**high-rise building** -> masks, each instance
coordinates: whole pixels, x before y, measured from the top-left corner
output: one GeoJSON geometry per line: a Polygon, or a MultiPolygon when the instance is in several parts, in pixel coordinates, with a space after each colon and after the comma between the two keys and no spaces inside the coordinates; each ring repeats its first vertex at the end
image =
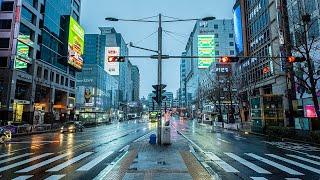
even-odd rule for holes
{"type": "Polygon", "coordinates": [[[241,108],[241,117],[244,122],[248,121],[252,123],[252,130],[257,131],[263,131],[265,126],[282,126],[287,123],[284,119],[284,109],[288,109],[287,100],[285,95],[286,89],[286,79],[284,75],[284,61],[280,58],[272,58],[283,55],[283,49],[279,32],[280,28],[279,7],[279,1],[275,0],[259,0],[253,1],[237,0],[233,8],[234,14],[235,33],[237,50],[237,54],[246,56],[251,58],[242,59],[238,64],[237,71],[239,96],[241,108]],[[262,109],[258,107],[269,107],[270,106],[278,108],[272,112],[266,108],[262,109]]]}
{"type": "Polygon", "coordinates": [[[139,101],[139,97],[140,85],[140,75],[139,68],[137,66],[133,66],[132,69],[131,74],[132,72],[131,79],[132,77],[133,87],[133,91],[132,91],[133,93],[132,98],[133,96],[133,101],[139,101]]]}
{"type": "MultiPolygon", "coordinates": [[[[119,102],[124,103],[128,102],[132,100],[132,87],[133,89],[131,74],[132,65],[129,59],[126,59],[125,62],[121,63],[107,63],[105,64],[105,68],[109,74],[110,74],[117,78],[119,82],[119,102]]],[[[117,52],[117,55],[123,56],[127,56],[128,54],[128,49],[127,45],[122,36],[121,33],[116,32],[116,30],[112,27],[101,27],[99,28],[101,31],[101,35],[105,35],[106,37],[106,48],[107,54],[117,52]]]]}
{"type": "Polygon", "coordinates": [[[72,115],[75,99],[75,91],[76,85],[75,72],[81,70],[83,42],[84,31],[79,24],[80,10],[81,5],[80,0],[54,0],[50,1],[22,0],[10,0],[2,2],[1,6],[0,19],[2,24],[0,32],[0,75],[0,89],[2,89],[0,95],[0,115],[3,120],[8,121],[22,122],[22,120],[32,124],[51,123],[54,117],[57,120],[68,117],[69,111],[72,115]],[[71,48],[75,45],[73,37],[77,37],[77,42],[78,52],[71,48]],[[67,44],[71,45],[69,51],[78,56],[68,56],[67,44]],[[76,27],[78,31],[73,31],[72,27],[76,27]],[[78,66],[75,67],[73,62],[77,62],[78,66]],[[41,117],[34,118],[35,114],[41,117]],[[40,113],[33,113],[36,111],[40,113]]]}
{"type": "MultiPolygon", "coordinates": [[[[197,21],[192,32],[191,33],[186,46],[184,55],[187,56],[231,56],[235,55],[234,28],[232,19],[223,19],[221,20],[197,21]]],[[[213,64],[215,65],[219,63],[217,63],[217,58],[198,58],[186,59],[182,58],[180,71],[182,72],[185,68],[185,87],[179,87],[183,89],[186,89],[187,105],[190,108],[193,104],[197,104],[196,100],[199,94],[198,92],[200,85],[203,80],[207,78],[208,74],[207,72],[209,67],[213,64]]],[[[179,83],[183,85],[182,81],[179,83]]],[[[182,75],[182,80],[184,79],[182,75]]]]}
{"type": "MultiPolygon", "coordinates": [[[[187,106],[186,91],[187,93],[186,88],[186,62],[187,60],[183,58],[181,58],[180,65],[180,82],[179,95],[178,97],[180,106],[182,107],[186,107],[187,106]]],[[[184,52],[183,51],[182,56],[186,56],[186,53],[184,52]]]]}
{"type": "MultiPolygon", "coordinates": [[[[103,116],[110,115],[114,110],[118,108],[118,95],[119,83],[117,78],[109,74],[104,68],[106,59],[106,41],[106,35],[96,34],[85,34],[84,57],[84,66],[83,71],[77,74],[77,92],[76,96],[77,102],[77,108],[80,112],[79,120],[86,122],[90,122],[98,119],[103,116]]],[[[105,117],[104,120],[108,120],[105,117]]]]}

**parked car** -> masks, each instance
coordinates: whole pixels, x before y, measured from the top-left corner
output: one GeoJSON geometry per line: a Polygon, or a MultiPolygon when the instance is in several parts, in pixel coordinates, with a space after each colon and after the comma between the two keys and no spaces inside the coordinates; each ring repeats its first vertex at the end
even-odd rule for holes
{"type": "Polygon", "coordinates": [[[11,139],[11,131],[4,128],[0,127],[0,143],[4,143],[4,142],[12,140],[11,139]]]}
{"type": "Polygon", "coordinates": [[[65,123],[64,124],[61,128],[60,132],[62,133],[67,132],[83,132],[84,126],[79,122],[74,121],[70,121],[65,123]]]}

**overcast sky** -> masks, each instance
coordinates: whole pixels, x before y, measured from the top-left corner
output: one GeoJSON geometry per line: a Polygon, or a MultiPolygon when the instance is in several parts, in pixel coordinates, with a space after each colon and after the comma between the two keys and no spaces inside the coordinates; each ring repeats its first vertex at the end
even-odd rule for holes
{"type": "MultiPolygon", "coordinates": [[[[125,19],[137,19],[154,16],[160,13],[166,16],[184,19],[187,18],[199,18],[209,16],[214,16],[218,19],[228,19],[232,18],[232,8],[235,0],[111,0],[82,0],[81,20],[81,24],[84,28],[86,33],[99,33],[98,27],[109,26],[115,27],[116,31],[122,34],[126,42],[132,42],[137,45],[152,49],[157,49],[157,32],[157,24],[149,23],[127,22],[105,22],[104,17],[113,17],[125,19]],[[153,35],[146,39],[144,39],[153,33],[153,35]]],[[[178,23],[163,24],[163,29],[168,31],[175,32],[177,35],[171,35],[163,34],[163,48],[164,54],[175,55],[179,55],[183,52],[189,35],[193,28],[195,22],[178,22],[178,23]]],[[[141,77],[140,88],[140,97],[148,95],[152,90],[152,85],[157,83],[157,61],[148,59],[131,59],[132,64],[138,65],[141,77]]],[[[176,97],[176,91],[179,87],[179,66],[180,60],[174,59],[169,60],[165,60],[163,67],[163,83],[167,85],[167,91],[172,91],[176,97]]],[[[151,52],[143,51],[137,49],[129,48],[129,55],[151,55],[151,52]]]]}

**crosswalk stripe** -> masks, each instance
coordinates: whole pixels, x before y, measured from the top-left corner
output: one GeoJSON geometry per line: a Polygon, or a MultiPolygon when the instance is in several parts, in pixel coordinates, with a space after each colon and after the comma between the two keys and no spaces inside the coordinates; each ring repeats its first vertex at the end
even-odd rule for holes
{"type": "Polygon", "coordinates": [[[302,180],[299,178],[285,178],[285,180],[302,180]]]}
{"type": "Polygon", "coordinates": [[[13,179],[11,180],[26,180],[34,176],[32,175],[27,175],[23,176],[20,176],[13,179]]]}
{"type": "Polygon", "coordinates": [[[315,161],[307,158],[305,158],[298,156],[290,154],[286,154],[287,156],[295,158],[303,161],[311,163],[316,165],[320,165],[320,162],[319,161],[315,161]]]}
{"type": "Polygon", "coordinates": [[[63,175],[52,175],[49,177],[44,180],[58,180],[66,176],[64,175],[66,174],[61,174],[63,175]]]}
{"type": "Polygon", "coordinates": [[[112,151],[110,152],[104,153],[103,155],[99,156],[83,166],[77,169],[76,171],[87,171],[89,170],[98,164],[113,153],[112,151]]]}
{"type": "Polygon", "coordinates": [[[251,179],[256,180],[268,180],[266,178],[262,177],[250,177],[251,179]]]}
{"type": "Polygon", "coordinates": [[[9,152],[8,154],[4,154],[0,155],[0,158],[7,157],[12,155],[12,153],[10,154],[9,152]]]}
{"type": "Polygon", "coordinates": [[[292,175],[304,175],[304,174],[287,167],[272,161],[259,156],[252,153],[244,153],[247,155],[255,159],[263,162],[278,169],[279,169],[292,175]]]}
{"type": "Polygon", "coordinates": [[[6,159],[0,161],[0,164],[3,163],[18,159],[24,157],[34,154],[32,153],[26,153],[24,154],[10,158],[6,159]]]}
{"type": "Polygon", "coordinates": [[[319,174],[320,174],[320,170],[317,169],[307,165],[300,163],[298,163],[298,162],[287,159],[273,154],[266,154],[266,155],[274,158],[285,162],[302,168],[313,172],[319,174]]]}
{"type": "Polygon", "coordinates": [[[208,152],[206,153],[205,153],[208,157],[220,167],[226,171],[227,172],[236,173],[240,172],[239,171],[230,165],[228,164],[213,153],[212,152],[208,152]]]}
{"type": "Polygon", "coordinates": [[[92,154],[94,152],[86,152],[82,154],[67,161],[48,170],[46,171],[49,172],[54,172],[59,171],[76,162],[92,154]]]}
{"type": "Polygon", "coordinates": [[[0,168],[0,172],[2,172],[9,169],[20,166],[21,165],[26,164],[35,160],[41,159],[41,158],[54,154],[52,153],[47,153],[37,156],[34,157],[29,159],[25,160],[6,166],[0,168]]]}
{"type": "Polygon", "coordinates": [[[24,173],[29,172],[36,169],[51,163],[58,160],[63,158],[69,155],[71,153],[66,153],[61,155],[60,155],[47,160],[34,165],[28,167],[18,171],[15,173],[24,173]]]}
{"type": "Polygon", "coordinates": [[[242,164],[255,171],[258,173],[265,174],[273,174],[268,171],[248,161],[232,153],[225,153],[226,155],[242,164]]]}
{"type": "Polygon", "coordinates": [[[312,158],[319,159],[320,161],[320,157],[312,155],[307,155],[307,156],[312,158]]]}

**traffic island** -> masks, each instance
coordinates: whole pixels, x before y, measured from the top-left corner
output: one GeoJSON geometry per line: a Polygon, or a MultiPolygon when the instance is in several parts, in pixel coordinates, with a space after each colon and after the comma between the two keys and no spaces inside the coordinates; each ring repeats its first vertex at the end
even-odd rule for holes
{"type": "Polygon", "coordinates": [[[210,174],[206,170],[197,160],[194,156],[190,151],[189,144],[187,140],[186,140],[175,131],[171,129],[172,144],[165,146],[153,145],[148,142],[148,137],[139,141],[135,142],[129,147],[127,155],[113,168],[107,177],[111,179],[122,179],[126,180],[147,179],[162,179],[171,180],[181,179],[185,180],[198,179],[212,179],[210,174]]]}

